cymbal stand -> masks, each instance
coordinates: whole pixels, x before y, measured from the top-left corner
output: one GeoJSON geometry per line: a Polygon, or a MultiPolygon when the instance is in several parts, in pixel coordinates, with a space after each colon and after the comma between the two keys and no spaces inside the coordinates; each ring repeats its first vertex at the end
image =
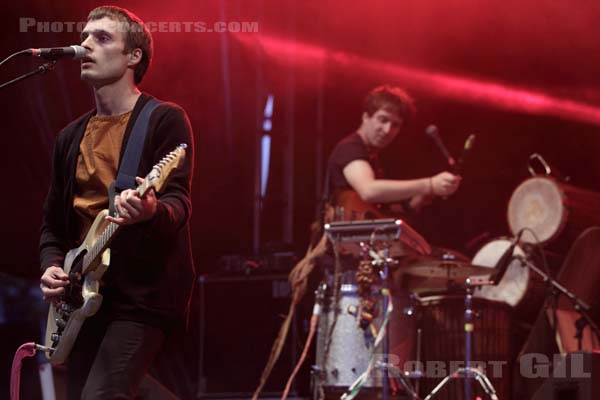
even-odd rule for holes
{"type": "Polygon", "coordinates": [[[473,289],[480,286],[489,285],[494,285],[493,281],[468,277],[465,281],[465,288],[466,292],[465,299],[465,322],[464,326],[465,336],[465,368],[459,368],[446,377],[426,396],[424,400],[429,400],[433,398],[451,379],[464,378],[465,382],[465,400],[471,400],[471,379],[475,379],[492,400],[498,400],[496,392],[493,386],[485,374],[477,368],[471,367],[472,337],[474,329],[473,317],[472,300],[473,289]]]}

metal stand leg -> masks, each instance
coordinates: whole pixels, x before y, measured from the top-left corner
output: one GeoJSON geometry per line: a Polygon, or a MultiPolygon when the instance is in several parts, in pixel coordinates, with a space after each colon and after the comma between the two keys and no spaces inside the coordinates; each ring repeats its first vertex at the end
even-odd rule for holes
{"type": "MultiPolygon", "coordinates": [[[[394,371],[396,368],[388,364],[389,342],[389,335],[386,333],[383,345],[383,359],[381,364],[384,374],[382,388],[383,391],[382,396],[382,400],[386,400],[388,396],[388,380],[390,377],[390,371],[394,371]]],[[[380,273],[384,289],[389,290],[388,285],[389,263],[394,260],[389,258],[389,248],[385,248],[384,251],[383,264],[380,273]]],[[[419,399],[418,395],[415,391],[412,386],[405,378],[402,371],[398,371],[398,374],[393,374],[391,378],[396,378],[400,384],[413,399],[419,399]]],[[[388,306],[387,302],[388,298],[384,295],[383,304],[383,310],[386,310],[388,306]]],[[[389,301],[393,301],[393,297],[389,297],[389,301]]],[[[389,331],[389,324],[385,329],[389,331]]]]}
{"type": "Polygon", "coordinates": [[[469,283],[467,283],[465,302],[465,322],[464,326],[465,336],[465,366],[466,378],[464,383],[465,385],[465,400],[471,400],[471,382],[469,374],[471,370],[472,333],[474,328],[473,320],[472,299],[472,289],[469,283]]]}
{"type": "Polygon", "coordinates": [[[431,392],[424,400],[430,400],[452,379],[461,378],[465,378],[465,400],[471,400],[471,379],[474,378],[481,386],[485,392],[489,395],[492,400],[498,400],[496,392],[493,386],[485,374],[476,368],[471,367],[472,337],[474,329],[472,303],[472,298],[473,288],[470,277],[465,280],[466,289],[465,302],[465,322],[464,326],[465,336],[465,368],[459,368],[455,371],[443,379],[431,392]]]}
{"type": "MultiPolygon", "coordinates": [[[[417,392],[416,393],[411,384],[407,381],[403,371],[388,363],[389,343],[389,336],[387,333],[383,345],[383,353],[382,360],[377,366],[383,371],[382,394],[382,400],[386,400],[388,396],[388,379],[392,378],[393,379],[400,384],[413,399],[419,399],[417,392]]],[[[382,266],[380,273],[384,289],[389,290],[387,285],[388,281],[389,265],[389,259],[388,255],[389,249],[385,248],[382,266]]],[[[383,310],[387,309],[388,305],[387,303],[388,299],[384,295],[383,304],[383,310]]],[[[389,325],[385,328],[389,331],[389,325]]],[[[394,300],[390,297],[389,302],[394,300]]]]}
{"type": "MultiPolygon", "coordinates": [[[[385,337],[383,341],[383,357],[382,361],[383,367],[382,396],[382,400],[387,400],[388,392],[388,387],[389,371],[388,367],[389,337],[387,333],[389,333],[389,326],[385,326],[387,331],[385,337]]],[[[380,274],[382,281],[382,285],[384,290],[388,290],[387,282],[388,276],[388,263],[384,261],[380,274]]],[[[388,297],[383,295],[383,312],[387,311],[388,304],[388,297]]],[[[386,248],[385,253],[385,260],[387,261],[388,252],[386,248]]],[[[390,296],[389,301],[393,301],[390,296]]]]}
{"type": "Polygon", "coordinates": [[[487,395],[489,395],[492,400],[498,400],[496,392],[493,386],[489,380],[486,375],[479,370],[475,368],[459,368],[454,372],[443,379],[432,391],[424,400],[429,400],[433,398],[451,379],[461,378],[465,378],[466,381],[468,381],[472,378],[476,379],[480,384],[483,389],[487,395]]]}
{"type": "Polygon", "coordinates": [[[419,379],[423,377],[421,372],[413,373],[408,373],[401,370],[397,367],[392,365],[387,365],[388,370],[392,372],[391,376],[399,385],[403,387],[406,392],[410,395],[412,399],[420,400],[416,390],[415,390],[407,379],[414,378],[419,379]]]}

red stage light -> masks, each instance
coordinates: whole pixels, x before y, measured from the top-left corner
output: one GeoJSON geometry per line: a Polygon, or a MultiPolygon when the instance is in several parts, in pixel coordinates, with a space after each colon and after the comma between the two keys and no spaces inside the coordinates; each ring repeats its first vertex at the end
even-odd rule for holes
{"type": "Polygon", "coordinates": [[[396,83],[413,91],[425,93],[438,97],[475,104],[485,105],[504,110],[556,117],[593,124],[600,125],[600,107],[595,106],[571,99],[556,97],[542,91],[537,91],[496,82],[473,79],[467,77],[432,71],[375,60],[315,45],[264,35],[234,35],[240,42],[247,46],[256,46],[270,58],[280,63],[300,65],[306,68],[317,68],[326,62],[328,67],[341,68],[363,74],[371,74],[392,83],[396,83]]]}

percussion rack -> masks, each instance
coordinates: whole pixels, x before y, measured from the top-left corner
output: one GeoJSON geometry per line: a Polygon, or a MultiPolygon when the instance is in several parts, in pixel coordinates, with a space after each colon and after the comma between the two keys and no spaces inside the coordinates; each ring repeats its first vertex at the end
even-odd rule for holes
{"type": "MultiPolygon", "coordinates": [[[[334,246],[342,244],[353,244],[359,246],[361,255],[365,258],[372,258],[371,263],[379,268],[381,279],[383,285],[382,290],[389,292],[388,282],[389,266],[398,262],[389,256],[389,250],[392,242],[399,240],[413,251],[422,254],[429,254],[432,248],[411,228],[400,219],[379,219],[377,220],[342,221],[328,223],[324,226],[327,236],[334,246]],[[375,243],[379,244],[376,249],[375,243]]],[[[383,343],[383,359],[376,365],[383,371],[382,388],[382,400],[387,400],[389,369],[387,360],[388,348],[387,331],[383,343]]],[[[414,399],[418,399],[418,395],[406,380],[401,378],[400,383],[414,399]]],[[[386,310],[388,306],[387,301],[393,300],[384,296],[383,310],[386,310]]],[[[385,327],[386,332],[389,327],[385,327]]]]}

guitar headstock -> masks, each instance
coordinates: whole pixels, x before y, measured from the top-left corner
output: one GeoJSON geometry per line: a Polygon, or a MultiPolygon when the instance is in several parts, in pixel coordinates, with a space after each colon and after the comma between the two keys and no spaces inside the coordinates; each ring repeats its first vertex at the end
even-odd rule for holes
{"type": "Polygon", "coordinates": [[[145,178],[143,183],[137,189],[140,195],[143,196],[150,188],[154,188],[155,192],[160,192],[166,183],[170,175],[173,171],[181,166],[185,158],[187,144],[183,143],[178,146],[164,157],[155,165],[153,167],[151,171],[145,178]]]}

